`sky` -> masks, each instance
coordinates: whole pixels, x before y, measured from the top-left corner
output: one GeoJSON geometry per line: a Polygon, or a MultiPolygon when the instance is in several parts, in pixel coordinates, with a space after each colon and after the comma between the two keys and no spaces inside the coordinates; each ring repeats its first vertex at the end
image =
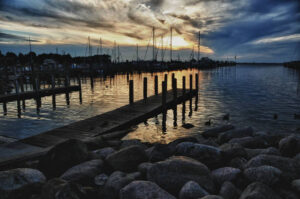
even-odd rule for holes
{"type": "Polygon", "coordinates": [[[201,32],[200,49],[200,56],[221,60],[233,60],[235,56],[239,62],[282,62],[296,59],[300,59],[300,11],[300,0],[294,0],[0,0],[0,50],[4,53],[10,51],[16,53],[29,53],[29,36],[32,44],[32,50],[39,54],[44,53],[68,53],[74,56],[86,56],[89,36],[93,54],[97,54],[101,37],[103,48],[103,53],[111,54],[115,41],[119,47],[122,60],[137,60],[136,46],[139,45],[139,59],[152,59],[152,31],[155,27],[155,56],[159,59],[170,60],[170,31],[172,27],[173,39],[173,59],[187,60],[193,57],[193,48],[195,58],[197,58],[198,42],[198,33],[201,32]]]}

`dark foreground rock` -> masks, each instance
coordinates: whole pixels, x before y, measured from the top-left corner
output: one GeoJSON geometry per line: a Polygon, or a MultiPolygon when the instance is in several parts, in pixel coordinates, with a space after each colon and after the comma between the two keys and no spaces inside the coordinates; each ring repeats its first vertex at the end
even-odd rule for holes
{"type": "Polygon", "coordinates": [[[27,198],[32,194],[37,192],[42,185],[46,180],[46,178],[40,171],[32,169],[26,168],[20,168],[18,169],[14,169],[6,171],[1,171],[0,174],[0,198],[3,199],[25,198],[27,198]]]}
{"type": "Polygon", "coordinates": [[[252,136],[254,132],[252,127],[247,127],[249,128],[237,129],[236,129],[222,133],[218,136],[218,141],[221,143],[225,143],[234,138],[240,138],[245,137],[252,136]]]}
{"type": "Polygon", "coordinates": [[[86,146],[83,142],[73,139],[72,139],[65,142],[59,144],[55,146],[47,152],[47,154],[42,157],[41,158],[38,166],[39,170],[40,170],[49,178],[57,177],[61,175],[68,169],[87,160],[88,156],[88,151],[86,146]]]}
{"type": "Polygon", "coordinates": [[[224,199],[220,196],[216,195],[207,195],[209,196],[205,196],[200,199],[224,199]]]}
{"type": "Polygon", "coordinates": [[[262,148],[267,146],[267,144],[264,140],[259,137],[252,137],[248,136],[250,137],[235,138],[231,139],[228,143],[234,143],[239,144],[244,147],[249,148],[262,148]]]}
{"type": "Polygon", "coordinates": [[[106,148],[99,149],[92,152],[93,157],[96,158],[103,159],[103,160],[109,155],[115,152],[115,149],[111,147],[104,147],[106,148]]]}
{"type": "Polygon", "coordinates": [[[74,182],[85,185],[93,185],[94,183],[94,178],[95,176],[103,171],[103,161],[99,159],[97,160],[93,160],[85,162],[84,162],[69,169],[61,176],[61,178],[67,181],[74,182]]]}
{"type": "Polygon", "coordinates": [[[241,191],[235,187],[235,185],[230,182],[226,181],[228,182],[224,182],[220,189],[220,190],[219,194],[225,199],[238,199],[241,193],[241,191]]]}
{"type": "Polygon", "coordinates": [[[265,165],[263,166],[255,167],[244,170],[244,176],[251,182],[260,182],[265,184],[271,186],[279,182],[282,172],[278,169],[274,167],[265,165]]]}
{"type": "Polygon", "coordinates": [[[210,137],[216,137],[221,133],[222,133],[226,131],[234,129],[234,126],[232,125],[225,125],[223,126],[222,126],[214,128],[208,130],[203,132],[202,135],[207,138],[210,137]]]}
{"type": "Polygon", "coordinates": [[[261,154],[274,155],[280,156],[280,154],[279,150],[273,147],[268,147],[270,148],[262,149],[259,148],[255,149],[245,149],[247,153],[247,157],[250,159],[256,156],[261,154]]]}
{"type": "Polygon", "coordinates": [[[185,157],[179,157],[177,156],[155,164],[148,170],[147,176],[148,180],[152,181],[154,182],[167,191],[172,194],[177,195],[179,191],[184,184],[189,181],[194,181],[198,183],[202,187],[209,192],[212,193],[216,190],[215,189],[211,175],[209,169],[203,164],[193,159],[185,157]]]}
{"type": "Polygon", "coordinates": [[[135,145],[120,150],[111,154],[106,158],[106,162],[115,170],[117,170],[127,172],[135,171],[136,170],[138,165],[143,162],[146,162],[148,159],[144,150],[142,147],[135,145]]]}
{"type": "Polygon", "coordinates": [[[241,199],[281,199],[281,197],[276,194],[271,188],[264,184],[259,182],[255,182],[247,186],[247,187],[243,192],[240,198],[241,199]]]}
{"type": "Polygon", "coordinates": [[[188,181],[181,189],[179,195],[179,199],[195,199],[203,197],[207,195],[209,195],[209,193],[205,190],[197,183],[193,181],[188,181]]]}
{"type": "Polygon", "coordinates": [[[182,142],[176,146],[176,152],[175,154],[179,156],[183,156],[190,157],[199,161],[203,163],[209,167],[209,168],[213,167],[217,167],[220,163],[222,159],[221,152],[219,148],[207,145],[194,143],[190,142],[182,142]]]}
{"type": "Polygon", "coordinates": [[[120,190],[120,199],[176,199],[175,197],[169,194],[169,193],[162,189],[156,184],[152,182],[146,181],[134,181],[132,182],[120,190]]]}
{"type": "Polygon", "coordinates": [[[300,136],[298,135],[294,135],[294,134],[282,139],[279,143],[279,147],[281,154],[285,156],[292,157],[300,153],[300,136]]]}
{"type": "Polygon", "coordinates": [[[219,185],[221,185],[226,181],[233,181],[241,174],[241,170],[236,168],[228,167],[223,167],[225,168],[220,168],[212,171],[212,175],[214,182],[215,182],[219,185]]]}

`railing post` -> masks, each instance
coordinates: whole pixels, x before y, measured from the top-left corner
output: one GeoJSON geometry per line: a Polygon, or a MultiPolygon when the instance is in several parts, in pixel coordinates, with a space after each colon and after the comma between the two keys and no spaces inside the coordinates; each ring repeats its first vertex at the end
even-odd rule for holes
{"type": "Polygon", "coordinates": [[[130,104],[133,104],[134,100],[134,87],[133,80],[130,80],[129,83],[129,100],[130,104]]]}
{"type": "Polygon", "coordinates": [[[144,100],[146,103],[147,97],[147,77],[144,77],[143,86],[143,92],[144,100]]]}
{"type": "Polygon", "coordinates": [[[158,77],[159,76],[155,75],[155,80],[154,85],[155,89],[154,87],[155,93],[155,95],[158,95],[158,77]]]}

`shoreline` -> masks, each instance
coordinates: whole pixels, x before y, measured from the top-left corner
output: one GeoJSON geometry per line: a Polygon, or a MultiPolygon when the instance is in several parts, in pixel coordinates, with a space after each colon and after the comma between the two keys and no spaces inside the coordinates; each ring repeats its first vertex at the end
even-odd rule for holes
{"type": "Polygon", "coordinates": [[[71,139],[57,145],[37,160],[31,160],[17,166],[28,169],[16,169],[5,171],[0,171],[0,178],[2,182],[11,182],[9,190],[0,182],[0,191],[4,194],[4,198],[16,198],[21,195],[30,198],[50,198],[57,194],[73,195],[79,198],[92,198],[133,199],[158,197],[158,199],[168,198],[172,199],[176,198],[185,199],[190,197],[195,198],[212,198],[223,199],[247,198],[254,194],[258,197],[277,198],[296,198],[300,192],[299,186],[300,172],[300,135],[291,133],[277,135],[263,132],[256,132],[250,127],[238,129],[231,125],[224,125],[206,131],[190,137],[180,138],[167,144],[143,143],[137,140],[120,140],[121,132],[112,135],[105,138],[100,136],[86,142],[71,139]],[[22,181],[18,183],[13,180],[19,176],[23,176],[22,181]]]}

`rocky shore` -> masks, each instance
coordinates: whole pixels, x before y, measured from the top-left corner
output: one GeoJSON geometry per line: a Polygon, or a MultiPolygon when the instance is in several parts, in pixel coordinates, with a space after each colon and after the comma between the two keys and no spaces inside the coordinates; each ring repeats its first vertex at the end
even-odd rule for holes
{"type": "Polygon", "coordinates": [[[250,127],[241,129],[237,129],[230,125],[226,125],[206,131],[195,136],[178,139],[168,144],[157,144],[143,143],[137,140],[104,140],[102,136],[85,143],[77,140],[69,140],[55,146],[39,159],[25,162],[22,168],[17,168],[0,172],[0,199],[20,198],[25,199],[156,199],[285,199],[298,199],[300,192],[300,135],[294,134],[272,134],[261,132],[256,132],[250,127]]]}

